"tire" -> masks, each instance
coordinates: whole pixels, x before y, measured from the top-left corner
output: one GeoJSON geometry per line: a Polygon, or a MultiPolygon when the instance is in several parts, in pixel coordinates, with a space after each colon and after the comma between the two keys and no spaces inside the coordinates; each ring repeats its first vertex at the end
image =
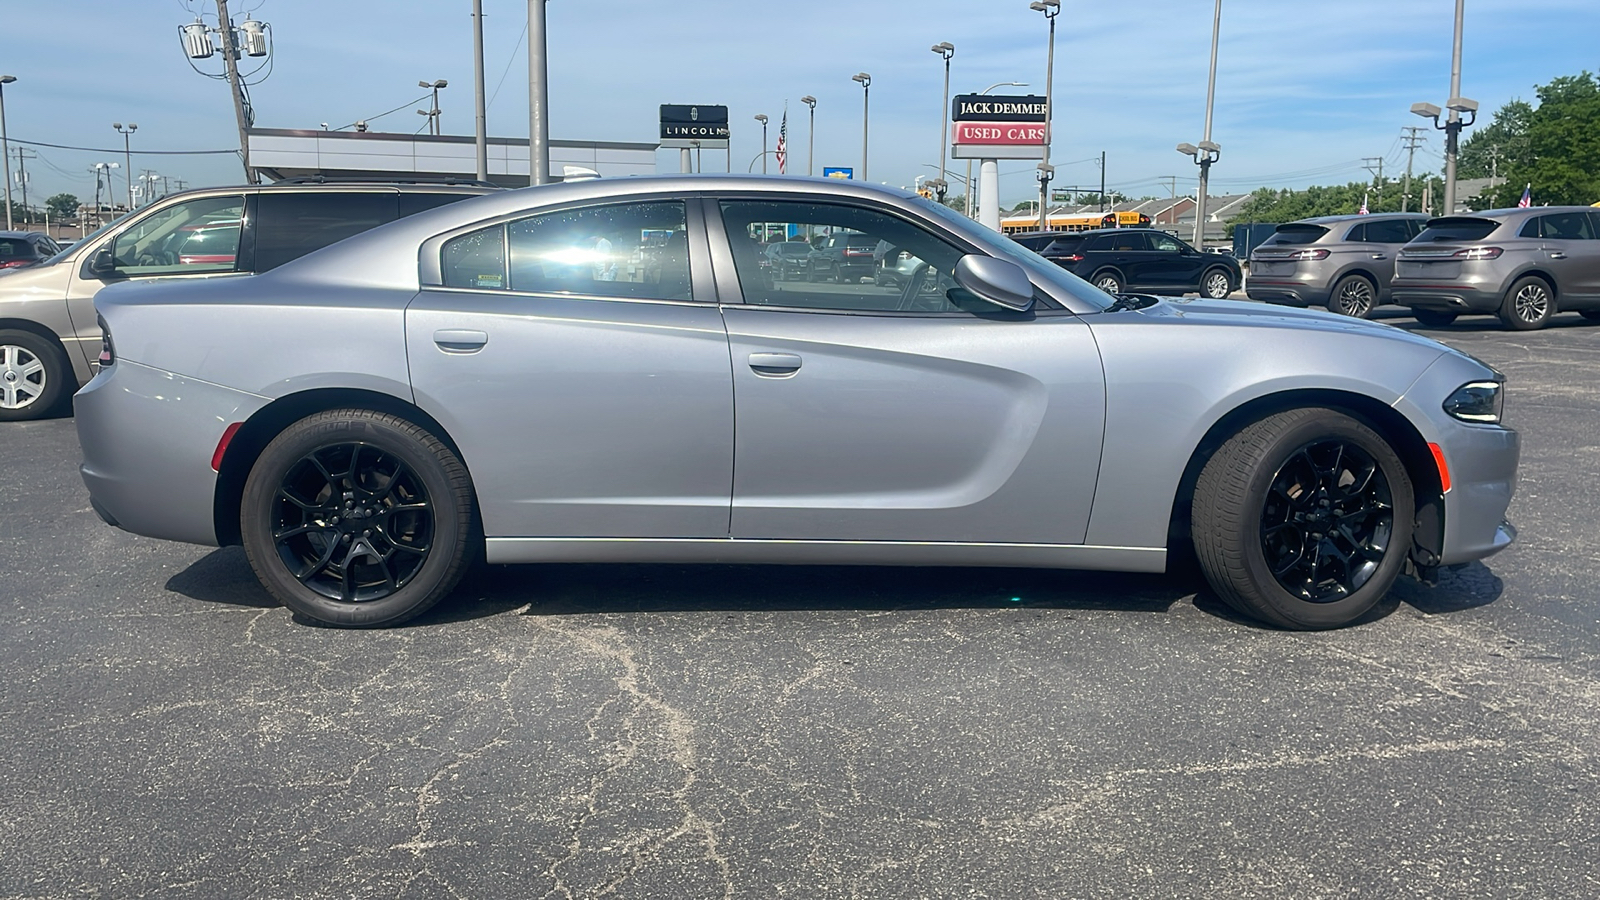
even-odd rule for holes
{"type": "Polygon", "coordinates": [[[1377,304],[1377,290],[1373,282],[1361,275],[1352,274],[1341,278],[1334,286],[1328,306],[1329,311],[1356,318],[1366,319],[1370,317],[1377,304]]]}
{"type": "Polygon", "coordinates": [[[64,350],[56,343],[33,332],[17,329],[0,329],[0,421],[17,421],[38,419],[53,414],[77,387],[70,362],[64,350]]]}
{"type": "Polygon", "coordinates": [[[1411,309],[1414,318],[1419,324],[1430,327],[1441,327],[1450,325],[1457,319],[1457,313],[1419,308],[1411,309]]]}
{"type": "Polygon", "coordinates": [[[1499,311],[1499,318],[1507,328],[1514,330],[1536,330],[1544,327],[1556,310],[1556,298],[1548,283],[1539,277],[1529,276],[1516,280],[1508,290],[1499,311]]]}
{"type": "Polygon", "coordinates": [[[1202,471],[1193,496],[1192,534],[1197,557],[1208,582],[1225,602],[1244,614],[1290,629],[1324,629],[1345,626],[1365,615],[1391,589],[1410,551],[1414,518],[1413,489],[1403,463],[1382,436],[1346,414],[1328,408],[1301,408],[1273,415],[1241,430],[1221,446],[1202,471]],[[1345,476],[1365,488],[1353,495],[1343,490],[1345,476]],[[1339,560],[1347,552],[1359,565],[1339,560]]]}
{"type": "Polygon", "coordinates": [[[1226,299],[1234,290],[1233,280],[1225,269],[1216,268],[1207,271],[1202,277],[1199,292],[1202,297],[1209,299],[1226,299]]]}
{"type": "Polygon", "coordinates": [[[1105,271],[1096,274],[1091,281],[1096,287],[1109,294],[1116,295],[1122,293],[1125,285],[1119,275],[1110,271],[1105,271]]]}
{"type": "Polygon", "coordinates": [[[251,468],[241,501],[241,533],[248,558],[260,582],[289,609],[317,623],[343,627],[376,627],[396,624],[420,614],[450,592],[477,553],[472,526],[472,492],[467,471],[453,452],[427,430],[396,416],[362,409],[339,409],[316,414],[292,424],[269,443],[251,468]]]}

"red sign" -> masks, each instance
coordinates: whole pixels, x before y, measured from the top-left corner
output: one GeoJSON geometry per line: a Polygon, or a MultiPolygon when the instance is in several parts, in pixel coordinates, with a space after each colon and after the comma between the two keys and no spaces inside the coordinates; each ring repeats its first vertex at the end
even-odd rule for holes
{"type": "Polygon", "coordinates": [[[1023,123],[958,121],[953,123],[952,144],[995,145],[1014,145],[1043,144],[1046,126],[1042,123],[1023,123]]]}

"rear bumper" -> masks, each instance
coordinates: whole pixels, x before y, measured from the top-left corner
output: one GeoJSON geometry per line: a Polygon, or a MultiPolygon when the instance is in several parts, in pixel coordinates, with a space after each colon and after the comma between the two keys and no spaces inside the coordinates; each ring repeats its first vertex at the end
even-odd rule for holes
{"type": "Polygon", "coordinates": [[[1304,307],[1309,306],[1325,306],[1330,298],[1330,289],[1328,285],[1317,282],[1301,281],[1279,276],[1259,277],[1252,275],[1246,281],[1244,287],[1249,299],[1271,303],[1304,307]]]}
{"type": "Polygon", "coordinates": [[[91,506],[103,521],[132,533],[171,540],[215,546],[214,504],[217,473],[210,468],[211,457],[227,425],[243,420],[266,403],[267,399],[121,360],[100,373],[74,397],[76,424],[84,456],[80,471],[91,498],[91,506]]]}
{"type": "Polygon", "coordinates": [[[1455,285],[1412,282],[1408,283],[1397,279],[1391,287],[1392,302],[1403,306],[1454,313],[1492,313],[1497,311],[1501,305],[1503,292],[1497,288],[1485,289],[1480,285],[1463,284],[1455,285]]]}

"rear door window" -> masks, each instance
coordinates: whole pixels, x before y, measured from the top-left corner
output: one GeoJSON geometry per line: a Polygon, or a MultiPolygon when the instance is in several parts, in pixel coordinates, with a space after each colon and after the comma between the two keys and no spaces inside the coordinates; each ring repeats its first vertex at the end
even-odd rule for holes
{"type": "Polygon", "coordinates": [[[398,217],[404,218],[414,214],[470,198],[477,195],[465,193],[431,192],[401,192],[398,201],[398,217]]]}
{"type": "Polygon", "coordinates": [[[341,192],[329,191],[284,192],[264,191],[258,196],[255,229],[255,271],[264,272],[346,238],[394,220],[397,214],[397,195],[392,191],[341,192]]]}
{"type": "Polygon", "coordinates": [[[1584,212],[1551,213],[1533,220],[1538,223],[1538,237],[1549,240],[1594,240],[1595,236],[1590,216],[1584,212]]]}
{"type": "Polygon", "coordinates": [[[1366,223],[1365,239],[1367,242],[1388,244],[1405,244],[1412,238],[1412,233],[1405,220],[1385,220],[1366,223]]]}

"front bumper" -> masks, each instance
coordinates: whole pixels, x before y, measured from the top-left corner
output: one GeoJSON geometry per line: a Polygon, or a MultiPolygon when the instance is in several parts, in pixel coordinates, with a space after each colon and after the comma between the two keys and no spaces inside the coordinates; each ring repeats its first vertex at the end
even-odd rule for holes
{"type": "Polygon", "coordinates": [[[227,425],[244,420],[268,402],[265,398],[122,360],[103,370],[74,397],[76,424],[84,456],[80,471],[97,514],[106,522],[133,533],[163,539],[216,546],[214,507],[217,473],[210,468],[211,458],[227,425]]]}

